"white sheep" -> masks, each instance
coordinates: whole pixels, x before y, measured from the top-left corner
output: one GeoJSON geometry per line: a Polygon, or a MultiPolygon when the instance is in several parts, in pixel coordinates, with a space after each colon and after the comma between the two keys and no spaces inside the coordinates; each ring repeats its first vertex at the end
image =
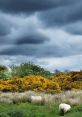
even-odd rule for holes
{"type": "Polygon", "coordinates": [[[43,102],[43,100],[42,96],[30,96],[29,101],[32,103],[38,104],[42,104],[43,102]]]}
{"type": "Polygon", "coordinates": [[[61,103],[59,106],[59,113],[64,116],[64,114],[68,112],[69,110],[70,112],[71,106],[69,104],[61,103]]]}

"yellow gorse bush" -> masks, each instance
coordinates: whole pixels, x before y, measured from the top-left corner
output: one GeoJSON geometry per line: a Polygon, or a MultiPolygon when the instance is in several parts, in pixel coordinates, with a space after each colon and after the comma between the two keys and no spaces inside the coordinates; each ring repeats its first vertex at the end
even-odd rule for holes
{"type": "Polygon", "coordinates": [[[57,75],[52,76],[52,81],[57,82],[61,88],[61,90],[73,90],[71,89],[75,90],[73,89],[78,89],[82,90],[82,74],[77,73],[79,72],[74,73],[76,72],[72,73],[61,73],[57,75]]]}
{"type": "Polygon", "coordinates": [[[21,92],[31,90],[37,92],[42,92],[51,93],[60,92],[62,90],[74,90],[78,89],[82,90],[82,74],[74,73],[60,73],[58,74],[53,75],[50,79],[47,79],[47,78],[37,75],[32,75],[26,76],[23,78],[13,78],[9,80],[0,80],[0,91],[1,91],[8,92],[6,91],[15,92],[21,92]]]}
{"type": "Polygon", "coordinates": [[[31,76],[26,76],[23,78],[14,78],[10,80],[5,80],[7,81],[1,80],[0,83],[0,90],[2,91],[6,91],[17,92],[15,91],[20,92],[30,90],[32,90],[38,92],[38,91],[41,92],[53,93],[61,91],[60,90],[60,88],[58,83],[54,82],[51,80],[45,78],[41,76],[29,75],[31,76]]]}

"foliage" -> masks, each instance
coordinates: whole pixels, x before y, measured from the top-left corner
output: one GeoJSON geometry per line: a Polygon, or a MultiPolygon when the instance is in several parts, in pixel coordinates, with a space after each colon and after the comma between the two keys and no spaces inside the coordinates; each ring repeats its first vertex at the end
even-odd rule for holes
{"type": "Polygon", "coordinates": [[[10,79],[12,76],[10,72],[6,71],[0,71],[0,79],[7,80],[5,79],[10,79]]]}
{"type": "Polygon", "coordinates": [[[31,64],[33,63],[27,62],[29,63],[24,63],[19,66],[14,66],[14,65],[10,68],[12,68],[12,76],[15,77],[23,77],[29,75],[40,75],[44,77],[48,77],[48,79],[51,75],[52,74],[48,71],[44,69],[37,65],[31,64]]]}
{"type": "Polygon", "coordinates": [[[22,92],[26,90],[32,90],[37,92],[38,91],[52,93],[59,92],[60,91],[60,87],[59,87],[58,83],[52,81],[41,76],[29,75],[31,76],[26,76],[23,78],[14,78],[10,80],[5,80],[7,81],[1,80],[0,83],[0,90],[2,91],[6,91],[4,92],[8,91],[15,92],[17,91],[22,92]]]}
{"type": "Polygon", "coordinates": [[[0,65],[0,71],[4,71],[7,70],[6,66],[2,65],[0,65]]]}
{"type": "Polygon", "coordinates": [[[82,72],[71,72],[67,73],[62,73],[56,74],[53,76],[52,77],[52,81],[57,82],[61,88],[61,90],[69,90],[80,89],[81,91],[82,87],[82,72]]]}
{"type": "Polygon", "coordinates": [[[32,90],[38,92],[38,91],[41,92],[53,93],[58,92],[61,90],[73,90],[80,89],[81,91],[82,87],[82,71],[78,72],[61,72],[57,70],[56,71],[54,74],[49,72],[49,71],[46,70],[37,65],[34,65],[33,63],[27,62],[29,63],[24,63],[18,66],[16,66],[12,65],[11,68],[11,72],[9,72],[7,68],[4,66],[0,65],[0,91],[4,91],[4,92],[8,91],[15,92],[17,91],[22,92],[28,90],[32,90]]]}
{"type": "Polygon", "coordinates": [[[0,114],[0,117],[10,117],[6,114],[0,114]]]}

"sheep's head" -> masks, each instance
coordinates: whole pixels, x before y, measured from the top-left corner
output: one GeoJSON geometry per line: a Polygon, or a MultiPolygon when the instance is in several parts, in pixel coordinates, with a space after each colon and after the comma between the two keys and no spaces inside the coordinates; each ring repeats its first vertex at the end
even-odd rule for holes
{"type": "Polygon", "coordinates": [[[64,116],[64,109],[61,109],[60,113],[58,113],[62,116],[64,116]]]}

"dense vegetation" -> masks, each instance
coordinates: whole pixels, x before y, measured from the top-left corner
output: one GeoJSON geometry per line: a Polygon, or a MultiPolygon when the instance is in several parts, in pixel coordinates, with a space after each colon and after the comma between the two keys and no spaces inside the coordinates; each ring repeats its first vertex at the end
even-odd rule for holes
{"type": "Polygon", "coordinates": [[[8,71],[6,67],[0,65],[0,91],[4,91],[5,92],[9,91],[14,92],[24,92],[22,91],[32,90],[38,92],[38,91],[41,92],[52,93],[59,92],[63,90],[71,90],[80,89],[81,91],[82,87],[82,71],[78,72],[61,72],[51,73],[51,72],[44,69],[39,66],[33,64],[29,62],[29,63],[22,64],[19,66],[11,66],[11,71],[8,71]]]}
{"type": "Polygon", "coordinates": [[[12,75],[14,77],[23,77],[29,75],[38,75],[49,78],[49,77],[53,74],[43,68],[40,67],[40,66],[33,64],[29,62],[30,63],[24,63],[19,66],[13,66],[15,65],[11,66],[12,72],[13,70],[12,75]]]}

